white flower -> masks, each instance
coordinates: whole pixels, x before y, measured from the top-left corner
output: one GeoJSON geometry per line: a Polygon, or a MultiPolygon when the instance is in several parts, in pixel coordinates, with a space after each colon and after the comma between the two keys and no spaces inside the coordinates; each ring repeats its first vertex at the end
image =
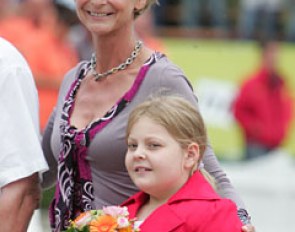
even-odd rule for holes
{"type": "Polygon", "coordinates": [[[127,216],[129,215],[128,208],[126,207],[113,206],[109,206],[107,207],[103,207],[103,211],[104,213],[112,216],[112,217],[127,216]]]}
{"type": "Polygon", "coordinates": [[[127,218],[123,216],[120,216],[117,218],[118,228],[124,228],[129,226],[129,222],[127,218]]]}

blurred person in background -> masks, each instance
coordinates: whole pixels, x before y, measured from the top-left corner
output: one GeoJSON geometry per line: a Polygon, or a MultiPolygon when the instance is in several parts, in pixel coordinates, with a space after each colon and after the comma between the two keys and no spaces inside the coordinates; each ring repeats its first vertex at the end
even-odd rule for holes
{"type": "MultiPolygon", "coordinates": [[[[15,45],[23,54],[25,50],[27,43],[35,38],[36,34],[36,30],[37,26],[34,24],[37,24],[36,20],[27,16],[27,10],[21,10],[21,5],[22,7],[23,2],[19,2],[18,0],[1,0],[0,17],[0,35],[15,45]]],[[[36,7],[36,11],[39,12],[38,7],[36,7]]]]}
{"type": "Polygon", "coordinates": [[[17,0],[1,0],[0,3],[0,23],[1,21],[1,20],[7,17],[12,14],[13,10],[13,6],[15,6],[17,2],[17,0]]]}
{"type": "Polygon", "coordinates": [[[238,34],[241,39],[256,39],[260,37],[271,38],[269,39],[274,39],[278,38],[278,34],[280,30],[281,16],[282,10],[283,12],[284,1],[280,0],[240,0],[240,9],[238,21],[238,34]]]}
{"type": "MultiPolygon", "coordinates": [[[[70,15],[72,23],[70,25],[69,39],[75,48],[77,52],[79,61],[80,60],[85,60],[90,58],[92,53],[93,49],[91,34],[85,27],[84,25],[80,23],[76,14],[76,8],[75,1],[73,0],[55,0],[56,4],[64,6],[67,10],[68,12],[68,16],[64,15],[65,19],[70,15]]],[[[66,19],[64,20],[66,21],[70,21],[66,19]]]]}
{"type": "Polygon", "coordinates": [[[41,190],[39,182],[38,173],[46,171],[48,167],[42,152],[40,141],[38,106],[38,97],[36,88],[30,68],[21,54],[12,44],[0,37],[0,106],[1,110],[0,119],[0,128],[2,136],[1,141],[0,164],[0,223],[1,221],[0,231],[6,232],[10,231],[19,232],[26,232],[34,211],[39,205],[41,197],[41,190]]]}
{"type": "Polygon", "coordinates": [[[235,117],[243,132],[245,145],[245,159],[248,160],[265,155],[275,149],[279,148],[287,135],[289,126],[292,119],[293,103],[290,95],[287,90],[284,78],[279,71],[278,66],[279,42],[271,40],[260,40],[261,56],[261,63],[256,72],[247,78],[240,88],[240,92],[234,102],[233,109],[235,117]]]}
{"type": "Polygon", "coordinates": [[[135,22],[135,30],[139,38],[144,42],[146,46],[155,51],[160,51],[158,52],[166,53],[166,49],[164,43],[156,34],[154,20],[154,12],[151,10],[153,9],[149,9],[140,16],[135,22]]]}
{"type": "Polygon", "coordinates": [[[259,11],[260,13],[262,6],[263,8],[263,1],[265,0],[240,0],[239,4],[239,8],[238,29],[238,33],[240,38],[245,39],[252,39],[254,36],[256,28],[257,20],[259,20],[259,11]]]}
{"type": "Polygon", "coordinates": [[[201,20],[203,13],[207,8],[210,15],[210,27],[211,27],[222,33],[226,32],[227,28],[227,1],[225,0],[184,0],[180,2],[181,12],[181,25],[185,27],[192,28],[202,27],[201,20]]]}
{"type": "Polygon", "coordinates": [[[77,17],[74,10],[70,9],[66,1],[60,0],[22,0],[16,4],[13,1],[10,5],[12,14],[4,18],[0,22],[0,35],[8,40],[12,43],[20,50],[27,60],[32,70],[36,83],[38,91],[40,104],[40,123],[42,132],[52,110],[56,102],[59,88],[62,78],[67,71],[77,63],[78,59],[78,55],[76,50],[71,42],[69,37],[71,26],[78,22],[77,17]]]}
{"type": "Polygon", "coordinates": [[[78,59],[82,61],[82,60],[86,60],[91,58],[91,56],[93,49],[91,34],[89,32],[83,25],[79,23],[72,27],[70,33],[70,39],[73,43],[78,55],[78,59]]]}
{"type": "Polygon", "coordinates": [[[287,15],[286,30],[286,39],[291,42],[295,42],[295,0],[286,0],[286,11],[287,15]]]}
{"type": "Polygon", "coordinates": [[[155,25],[158,26],[165,26],[166,13],[167,15],[166,11],[168,4],[169,0],[159,0],[158,2],[161,7],[152,7],[151,11],[152,10],[153,12],[155,17],[154,21],[155,19],[155,25]]]}
{"type": "Polygon", "coordinates": [[[58,91],[63,77],[68,70],[76,65],[79,60],[78,52],[70,37],[70,33],[73,25],[75,25],[78,21],[74,10],[70,8],[67,2],[72,0],[63,1],[65,0],[55,0],[53,3],[53,7],[51,28],[45,33],[39,38],[41,42],[38,46],[39,48],[44,47],[35,53],[33,58],[36,69],[33,69],[33,73],[36,73],[35,77],[39,95],[40,103],[40,123],[42,132],[43,132],[49,117],[56,103],[58,95],[58,91]],[[44,57],[40,59],[43,54],[44,57]],[[45,46],[46,50],[43,50],[45,46]]]}

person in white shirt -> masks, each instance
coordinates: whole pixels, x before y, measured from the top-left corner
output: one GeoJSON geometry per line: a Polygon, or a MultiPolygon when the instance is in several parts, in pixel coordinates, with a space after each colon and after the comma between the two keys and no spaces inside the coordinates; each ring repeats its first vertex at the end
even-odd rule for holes
{"type": "Polygon", "coordinates": [[[0,231],[6,231],[23,232],[27,230],[29,224],[34,211],[38,207],[41,196],[41,191],[38,174],[49,169],[42,152],[40,141],[38,107],[38,96],[31,70],[23,57],[17,49],[7,41],[0,37],[0,124],[1,138],[0,145],[1,149],[0,154],[0,217],[1,227],[0,231]]]}

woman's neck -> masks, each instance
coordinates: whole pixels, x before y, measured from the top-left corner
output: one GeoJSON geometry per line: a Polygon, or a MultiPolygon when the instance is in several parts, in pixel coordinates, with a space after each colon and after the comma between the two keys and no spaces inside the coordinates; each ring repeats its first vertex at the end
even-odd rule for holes
{"type": "MultiPolygon", "coordinates": [[[[134,50],[136,44],[138,40],[135,36],[128,39],[124,39],[120,40],[112,38],[99,38],[94,41],[94,50],[96,58],[96,70],[99,74],[107,71],[125,62],[127,58],[131,58],[131,54],[134,50]]],[[[130,64],[128,68],[136,67],[140,66],[149,58],[152,53],[152,51],[147,48],[143,44],[137,56],[134,60],[132,64],[130,64]]]]}
{"type": "Polygon", "coordinates": [[[125,61],[129,57],[131,53],[134,49],[135,44],[138,39],[134,32],[131,28],[127,29],[123,28],[122,29],[114,31],[115,32],[99,35],[92,33],[92,38],[94,50],[93,52],[96,54],[98,68],[102,67],[111,68],[125,61]]]}

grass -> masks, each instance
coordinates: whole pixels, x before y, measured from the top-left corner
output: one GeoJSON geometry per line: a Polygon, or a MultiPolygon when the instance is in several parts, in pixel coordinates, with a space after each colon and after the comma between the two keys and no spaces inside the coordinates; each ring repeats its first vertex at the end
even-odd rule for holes
{"type": "Polygon", "coordinates": [[[39,206],[43,209],[48,209],[51,202],[54,196],[54,194],[55,188],[53,187],[49,189],[48,189],[44,191],[43,190],[41,205],[39,206]]]}

